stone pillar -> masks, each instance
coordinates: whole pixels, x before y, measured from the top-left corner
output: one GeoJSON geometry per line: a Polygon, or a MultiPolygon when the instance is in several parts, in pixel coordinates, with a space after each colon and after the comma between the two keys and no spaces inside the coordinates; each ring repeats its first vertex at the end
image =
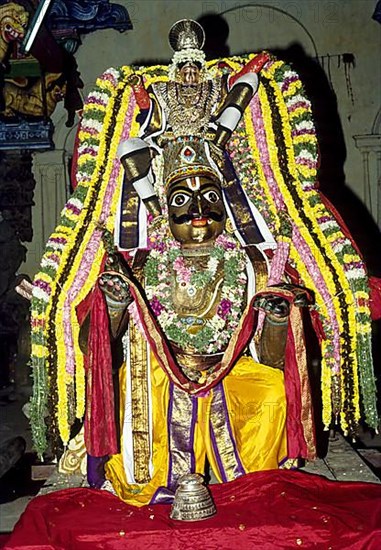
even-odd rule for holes
{"type": "Polygon", "coordinates": [[[381,226],[381,151],[380,149],[377,153],[377,223],[380,228],[381,226]]]}
{"type": "Polygon", "coordinates": [[[376,133],[374,134],[356,135],[354,138],[356,146],[361,153],[363,165],[363,199],[365,204],[381,229],[381,134],[376,133]]]}
{"type": "Polygon", "coordinates": [[[33,241],[28,247],[26,262],[21,266],[20,270],[32,277],[38,271],[41,259],[47,240],[57,224],[62,209],[67,200],[69,184],[69,174],[65,152],[62,150],[55,150],[42,153],[35,153],[33,160],[33,172],[36,183],[34,199],[35,205],[33,211],[33,241]]]}

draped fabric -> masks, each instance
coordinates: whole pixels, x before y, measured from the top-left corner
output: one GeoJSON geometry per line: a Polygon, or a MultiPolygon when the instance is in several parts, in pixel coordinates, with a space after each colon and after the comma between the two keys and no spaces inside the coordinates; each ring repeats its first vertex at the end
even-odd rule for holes
{"type": "Polygon", "coordinates": [[[38,497],[31,501],[15,528],[10,540],[5,546],[6,550],[99,550],[154,549],[158,548],[187,550],[200,548],[214,550],[252,549],[259,548],[264,550],[302,548],[325,550],[329,548],[337,550],[378,550],[381,546],[381,485],[368,483],[329,481],[318,476],[292,471],[275,470],[255,473],[225,484],[212,486],[211,490],[218,513],[209,519],[192,523],[176,521],[169,518],[170,506],[162,504],[136,508],[121,502],[118,498],[107,492],[87,489],[69,489],[38,497]]]}
{"type": "MultiPolygon", "coordinates": [[[[117,493],[124,501],[138,506],[170,499],[179,477],[186,472],[204,472],[206,457],[218,481],[230,481],[246,473],[276,468],[286,459],[315,458],[314,432],[300,307],[291,306],[286,354],[285,379],[281,371],[257,363],[250,357],[237,358],[252,333],[256,318],[250,304],[219,368],[223,373],[201,385],[182,380],[183,376],[172,356],[168,353],[166,341],[135,284],[129,281],[136,305],[136,314],[152,350],[150,382],[146,381],[151,403],[152,419],[148,414],[149,405],[142,407],[142,397],[132,401],[131,412],[126,411],[122,422],[132,423],[129,437],[121,424],[122,441],[120,451],[116,449],[112,406],[105,396],[112,401],[111,356],[107,350],[104,303],[99,288],[94,295],[91,316],[89,351],[91,366],[89,371],[88,400],[85,434],[88,452],[94,456],[113,455],[106,467],[106,473],[117,493]],[[146,434],[146,445],[142,445],[142,433],[146,434]],[[148,475],[151,464],[152,476],[148,475]]],[[[125,402],[127,390],[124,368],[121,372],[121,403],[125,402]]],[[[292,302],[293,293],[284,289],[270,290],[292,302]]],[[[135,342],[130,337],[129,348],[131,357],[135,357],[135,342]]],[[[146,376],[137,378],[142,384],[146,376]]]]}
{"type": "Polygon", "coordinates": [[[86,450],[91,456],[100,457],[117,452],[118,448],[116,429],[114,403],[114,391],[112,379],[112,360],[109,330],[109,320],[104,296],[98,285],[77,310],[79,322],[83,322],[86,315],[90,315],[90,322],[88,340],[88,352],[84,362],[87,372],[87,400],[88,404],[84,421],[86,450]]]}
{"type": "MultiPolygon", "coordinates": [[[[287,458],[286,413],[286,399],[282,371],[255,363],[251,357],[242,357],[223,381],[203,396],[191,396],[172,383],[151,355],[152,443],[152,477],[147,484],[128,483],[122,454],[113,455],[106,465],[106,475],[121,499],[138,507],[153,502],[168,502],[173,499],[173,491],[179,476],[190,471],[204,473],[206,456],[215,477],[220,481],[230,481],[244,473],[277,468],[287,458]]],[[[133,461],[134,449],[126,449],[123,443],[124,453],[130,453],[133,461]]]]}

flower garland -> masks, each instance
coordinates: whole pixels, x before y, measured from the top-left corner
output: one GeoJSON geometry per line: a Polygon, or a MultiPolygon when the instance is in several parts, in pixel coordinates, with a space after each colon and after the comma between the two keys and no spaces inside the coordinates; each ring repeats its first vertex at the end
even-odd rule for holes
{"type": "MultiPolygon", "coordinates": [[[[118,178],[117,174],[100,187],[99,171],[104,169],[105,162],[113,164],[116,155],[108,157],[107,153],[105,128],[114,124],[113,115],[118,92],[126,89],[125,81],[130,71],[110,69],[98,79],[95,89],[90,95],[85,106],[79,134],[77,189],[62,211],[60,222],[47,244],[40,271],[35,277],[32,304],[32,364],[34,380],[34,392],[31,402],[31,420],[34,445],[40,456],[47,447],[44,417],[47,408],[51,411],[50,420],[64,442],[68,441],[70,434],[70,426],[76,416],[83,417],[85,406],[85,380],[82,354],[79,349],[78,341],[79,327],[76,319],[77,291],[74,292],[73,284],[81,279],[82,293],[93,286],[97,278],[103,254],[101,235],[95,224],[108,219],[111,196],[106,198],[112,190],[114,204],[118,194],[114,192],[118,178]],[[81,257],[87,261],[87,269],[81,262],[81,257]],[[103,205],[103,196],[107,200],[103,205]]],[[[105,173],[109,172],[110,168],[106,168],[105,173]]]]}
{"type": "MultiPolygon", "coordinates": [[[[317,311],[321,320],[325,336],[322,342],[322,374],[323,420],[327,428],[331,422],[331,412],[340,413],[343,430],[354,433],[360,416],[359,403],[359,390],[360,386],[366,422],[374,428],[378,423],[375,399],[375,385],[371,353],[368,280],[363,261],[333,215],[324,204],[316,188],[318,150],[310,103],[304,95],[303,87],[297,74],[281,61],[270,61],[262,70],[259,90],[246,112],[229,145],[229,153],[245,190],[268,224],[279,242],[288,240],[286,225],[281,221],[284,214],[289,220],[292,231],[289,262],[300,275],[300,283],[315,290],[317,311]],[[275,104],[269,104],[270,91],[274,96],[275,104]],[[278,142],[283,141],[285,146],[280,148],[278,142]],[[276,140],[272,126],[276,125],[276,140]],[[276,112],[281,125],[276,122],[276,112]]],[[[253,55],[226,60],[233,71],[237,70],[237,62],[246,63],[253,55]]]]}
{"type": "MultiPolygon", "coordinates": [[[[350,241],[344,234],[338,222],[322,201],[312,182],[316,172],[316,162],[309,166],[310,153],[307,149],[314,151],[317,147],[311,142],[313,130],[312,120],[306,120],[303,124],[300,118],[296,118],[297,123],[293,127],[293,120],[290,116],[293,139],[299,140],[294,147],[298,169],[301,175],[302,193],[305,199],[304,208],[308,217],[314,223],[314,229],[319,236],[320,242],[331,262],[340,282],[340,293],[334,301],[337,314],[345,313],[345,327],[340,337],[343,360],[341,371],[341,422],[344,430],[348,427],[349,431],[353,432],[360,417],[359,402],[359,377],[366,421],[371,427],[376,427],[378,423],[375,399],[375,385],[371,353],[370,330],[369,289],[364,263],[350,241]],[[341,244],[345,244],[340,253],[335,246],[335,241],[338,237],[341,244]],[[299,144],[304,132],[304,150],[299,144]]],[[[284,72],[279,70],[279,77],[274,80],[284,80],[284,72]]],[[[286,99],[289,114],[292,101],[286,99]]],[[[340,394],[336,392],[340,399],[340,394]]]]}
{"type": "Polygon", "coordinates": [[[198,353],[210,354],[220,352],[225,348],[238,324],[243,310],[243,299],[247,282],[247,278],[245,270],[246,262],[246,256],[235,239],[225,233],[218,236],[211,251],[206,270],[198,271],[186,265],[180,244],[166,235],[156,233],[150,236],[151,251],[145,266],[146,283],[145,288],[151,307],[167,337],[184,349],[191,347],[198,353]],[[221,289],[221,298],[216,312],[212,318],[201,321],[199,329],[195,334],[188,332],[189,326],[198,320],[192,316],[186,317],[178,315],[174,310],[171,296],[173,287],[175,272],[177,282],[186,288],[191,299],[199,288],[203,288],[213,280],[220,263],[223,263],[223,281],[221,289]]]}
{"type": "MultiPolygon", "coordinates": [[[[354,432],[359,418],[358,389],[358,368],[360,377],[365,414],[368,424],[375,427],[377,422],[374,379],[370,354],[370,341],[368,328],[370,321],[368,303],[369,291],[363,262],[344,235],[335,218],[324,206],[316,190],[317,146],[309,101],[304,96],[302,86],[296,73],[280,61],[266,65],[261,74],[268,79],[275,90],[275,83],[279,89],[275,96],[282,122],[282,135],[286,142],[287,161],[282,160],[283,151],[277,150],[278,145],[268,143],[272,157],[271,166],[287,166],[293,173],[291,196],[286,189],[279,172],[273,181],[278,183],[273,187],[269,165],[263,156],[266,150],[262,145],[268,141],[268,132],[259,150],[266,173],[265,185],[270,187],[271,194],[279,209],[276,190],[279,184],[282,189],[281,197],[289,213],[295,199],[300,202],[293,214],[294,235],[291,244],[290,258],[299,273],[306,275],[300,280],[311,288],[315,288],[319,277],[325,286],[328,281],[327,259],[333,266],[333,278],[339,286],[336,292],[332,285],[324,299],[316,292],[318,310],[326,336],[322,343],[323,351],[323,367],[322,386],[324,410],[323,415],[326,426],[330,424],[331,394],[337,410],[341,411],[341,423],[344,429],[354,432]],[[303,253],[297,242],[295,230],[303,230],[305,222],[299,219],[299,212],[305,212],[311,227],[318,238],[318,249],[309,236],[309,231],[303,234],[312,253],[312,263],[308,260],[307,247],[303,253]],[[349,245],[355,257],[351,267],[350,257],[339,256],[331,245],[329,237],[329,227],[349,245]],[[348,317],[342,330],[335,329],[329,319],[341,318],[344,300],[348,317]],[[312,196],[316,205],[322,206],[328,216],[326,225],[309,206],[309,201],[312,196]],[[351,278],[356,276],[361,279],[362,295],[354,288],[351,278]],[[341,393],[337,383],[337,372],[343,377],[341,385],[350,390],[346,395],[341,393]],[[311,267],[317,260],[315,273],[311,282],[305,266],[311,267]],[[365,364],[360,363],[359,345],[361,348],[361,356],[367,358],[365,364]],[[354,300],[363,306],[355,311],[354,300]],[[332,312],[327,318],[327,304],[332,312]],[[359,320],[364,327],[364,332],[359,325],[359,320]]],[[[267,119],[266,128],[271,129],[271,114],[275,107],[266,107],[266,96],[260,86],[258,97],[261,108],[265,110],[267,119]]],[[[258,149],[258,124],[256,124],[254,141],[248,119],[245,115],[246,128],[253,151],[258,149]]],[[[253,201],[264,216],[258,189],[247,189],[253,201]]],[[[252,118],[254,124],[258,120],[257,113],[252,118]]],[[[246,181],[240,172],[241,180],[246,181]]],[[[252,106],[258,104],[254,99],[252,106]]]]}
{"type": "MultiPolygon", "coordinates": [[[[66,444],[70,435],[70,429],[75,417],[82,418],[85,410],[85,375],[82,352],[79,347],[79,327],[76,315],[76,307],[86,296],[96,282],[104,253],[99,224],[105,224],[110,231],[114,231],[114,222],[123,174],[115,152],[120,141],[138,134],[139,127],[136,118],[138,110],[127,81],[132,69],[128,67],[108,69],[97,81],[94,89],[87,98],[78,134],[78,155],[76,175],[77,188],[62,211],[59,224],[47,243],[40,270],[35,279],[31,306],[32,346],[31,363],[34,382],[34,388],[31,403],[31,422],[34,447],[41,457],[47,447],[45,416],[48,409],[49,413],[50,432],[56,434],[66,444]]],[[[167,67],[152,67],[145,70],[147,85],[167,78],[167,67]]]]}
{"type": "MultiPolygon", "coordinates": [[[[229,150],[243,187],[278,239],[290,245],[290,265],[298,271],[301,283],[315,291],[318,311],[325,335],[322,344],[322,369],[323,421],[328,427],[333,403],[333,413],[340,413],[342,427],[354,432],[359,416],[359,386],[361,391],[365,417],[370,426],[376,427],[375,386],[372,366],[368,279],[362,259],[316,190],[317,144],[310,104],[305,96],[298,75],[281,61],[269,61],[261,72],[260,90],[251,106],[263,114],[262,130],[247,110],[229,145],[229,150]],[[277,124],[282,139],[277,138],[272,127],[277,124]],[[289,223],[284,224],[282,220],[288,217],[289,223]],[[293,229],[289,234],[286,225],[293,229]]],[[[103,247],[98,224],[103,222],[109,230],[113,230],[122,175],[119,162],[115,160],[119,140],[138,135],[137,108],[126,82],[132,69],[128,67],[108,70],[99,78],[85,105],[83,118],[78,135],[79,142],[76,191],[63,210],[59,224],[47,244],[40,271],[35,277],[32,304],[32,363],[34,382],[34,392],[31,405],[31,418],[34,446],[41,455],[47,447],[44,417],[48,407],[52,429],[66,443],[75,416],[82,417],[85,409],[85,376],[82,356],[78,343],[79,328],[76,319],[76,307],[95,284],[103,257],[103,247]]],[[[254,55],[206,63],[206,71],[215,78],[239,69],[254,55]]],[[[148,84],[168,80],[168,67],[158,66],[137,69],[148,84]]],[[[230,295],[222,296],[219,310],[221,319],[230,317],[230,295]]],[[[179,256],[173,258],[184,280],[192,276],[179,256]]],[[[162,159],[158,155],[154,160],[156,176],[162,170],[162,159]]],[[[224,250],[224,272],[231,273],[226,263],[232,251],[224,250]]],[[[237,256],[233,261],[241,276],[245,272],[237,256]]],[[[210,263],[207,277],[212,277],[215,264],[210,263]]],[[[155,257],[156,249],[153,245],[149,257],[155,257]]],[[[210,354],[212,348],[205,343],[204,349],[210,354]]]]}
{"type": "Polygon", "coordinates": [[[242,184],[245,189],[263,217],[273,234],[277,234],[279,229],[279,220],[275,203],[273,198],[269,192],[263,167],[260,157],[258,147],[252,147],[256,139],[254,133],[250,110],[247,109],[235,132],[230,140],[228,144],[228,151],[236,170],[240,175],[242,184]]]}
{"type": "MultiPolygon", "coordinates": [[[[326,277],[327,271],[323,257],[316,263],[316,252],[311,256],[307,248],[312,245],[308,232],[304,233],[305,243],[297,236],[300,235],[299,227],[304,227],[301,219],[294,227],[293,244],[290,257],[296,269],[301,276],[301,280],[307,287],[316,289],[316,307],[321,320],[325,336],[321,343],[322,351],[322,369],[321,384],[323,400],[323,409],[322,413],[324,425],[328,428],[332,419],[332,412],[336,415],[341,408],[340,395],[336,390],[337,385],[332,383],[332,378],[337,377],[335,373],[340,372],[340,350],[337,337],[340,332],[337,325],[337,313],[331,298],[335,293],[332,287],[328,289],[326,277]],[[309,272],[313,275],[311,280],[309,272]]],[[[293,192],[300,192],[297,182],[303,187],[300,197],[304,197],[308,191],[314,192],[315,186],[317,159],[318,161],[316,138],[311,116],[311,107],[309,101],[303,96],[301,84],[295,86],[296,91],[295,95],[287,95],[284,99],[284,106],[282,111],[283,129],[286,123],[289,130],[284,138],[289,139],[288,152],[288,165],[292,168],[293,162],[298,175],[294,173],[293,192]],[[309,158],[306,166],[305,157],[309,158]],[[287,115],[289,120],[289,127],[287,123],[287,115]]],[[[286,89],[289,81],[297,82],[297,75],[291,71],[285,66],[278,62],[271,65],[269,72],[271,77],[274,73],[280,90],[277,95],[279,106],[283,105],[281,91],[286,89]]],[[[314,216],[309,211],[308,215],[313,224],[314,216]]],[[[302,208],[298,207],[296,217],[302,208]]],[[[307,208],[304,203],[303,209],[307,208]]]]}
{"type": "MultiPolygon", "coordinates": [[[[302,203],[303,197],[296,196],[298,177],[295,172],[288,186],[288,169],[292,174],[293,164],[293,155],[291,133],[286,115],[282,117],[282,127],[272,128],[276,122],[273,118],[272,111],[274,105],[270,105],[271,89],[263,92],[261,104],[264,114],[266,134],[263,144],[269,143],[269,150],[276,183],[273,188],[273,193],[280,195],[285,202],[288,211],[292,219],[293,233],[293,246],[297,249],[301,259],[311,276],[313,288],[317,290],[317,304],[320,309],[323,301],[322,320],[326,335],[330,340],[332,346],[326,349],[327,353],[323,357],[323,370],[326,371],[325,365],[330,365],[330,369],[340,370],[340,343],[337,337],[340,333],[342,324],[340,314],[338,315],[331,298],[338,292],[335,282],[325,256],[324,247],[320,248],[320,243],[316,243],[313,237],[313,233],[308,226],[309,220],[304,206],[299,205],[298,200],[302,203]],[[277,158],[280,152],[274,153],[274,149],[282,145],[275,142],[275,135],[279,136],[280,132],[284,136],[285,144],[285,152],[288,158],[287,169],[279,167],[277,158]]],[[[300,260],[296,260],[298,272],[303,272],[300,260]]],[[[281,115],[281,99],[278,94],[278,106],[281,115]]],[[[329,395],[325,403],[329,406],[329,395]]],[[[307,280],[303,278],[303,284],[307,284],[307,280]]],[[[277,89],[273,84],[273,88],[277,93],[277,89]]],[[[326,417],[325,410],[322,415],[326,417]]]]}

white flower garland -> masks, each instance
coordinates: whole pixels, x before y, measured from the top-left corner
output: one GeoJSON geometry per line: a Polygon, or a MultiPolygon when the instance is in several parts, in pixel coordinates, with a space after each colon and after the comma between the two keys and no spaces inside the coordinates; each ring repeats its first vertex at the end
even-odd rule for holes
{"type": "Polygon", "coordinates": [[[152,309],[167,337],[184,349],[191,347],[199,353],[218,353],[224,349],[229,341],[233,332],[238,326],[243,307],[243,299],[247,282],[245,254],[234,239],[226,234],[221,234],[216,240],[206,271],[200,273],[194,272],[182,265],[183,261],[182,254],[177,242],[170,239],[164,241],[155,237],[155,243],[160,243],[158,249],[152,249],[147,261],[145,270],[146,280],[146,293],[151,305],[152,309]],[[190,315],[186,317],[179,316],[174,310],[171,296],[173,271],[178,281],[191,287],[200,288],[213,278],[221,260],[224,265],[224,276],[221,291],[221,298],[215,315],[211,318],[202,320],[203,327],[195,334],[190,334],[188,330],[191,320],[198,320],[190,315]]]}
{"type": "Polygon", "coordinates": [[[176,51],[173,56],[171,64],[169,67],[168,74],[169,80],[176,80],[176,73],[179,64],[189,62],[200,63],[202,70],[205,66],[206,62],[205,57],[205,53],[201,50],[194,48],[190,48],[179,51],[176,51]]]}

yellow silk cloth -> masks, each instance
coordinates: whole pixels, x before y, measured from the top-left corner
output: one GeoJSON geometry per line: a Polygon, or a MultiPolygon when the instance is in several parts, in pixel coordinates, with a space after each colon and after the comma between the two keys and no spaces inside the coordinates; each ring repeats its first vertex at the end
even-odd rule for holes
{"type": "MultiPolygon", "coordinates": [[[[243,468],[246,473],[277,468],[287,456],[286,419],[286,401],[282,371],[257,363],[251,357],[242,357],[223,381],[223,385],[231,430],[230,435],[243,468]]],[[[168,412],[169,408],[169,380],[152,355],[151,359],[152,425],[153,432],[152,451],[153,475],[147,484],[128,484],[125,476],[122,454],[112,455],[106,466],[106,476],[112,483],[119,497],[127,503],[138,506],[149,504],[158,488],[167,486],[169,462],[168,412]]],[[[227,429],[223,427],[214,432],[215,443],[213,447],[210,426],[213,422],[213,402],[215,390],[211,390],[205,397],[197,397],[197,419],[194,432],[195,471],[204,474],[206,456],[217,479],[221,482],[222,478],[214,448],[218,447],[221,456],[225,456],[225,476],[229,481],[234,478],[233,468],[229,464],[229,453],[224,448],[227,444],[227,429]]],[[[121,388],[125,373],[121,372],[121,388]]],[[[190,415],[189,423],[193,422],[190,415]]]]}

